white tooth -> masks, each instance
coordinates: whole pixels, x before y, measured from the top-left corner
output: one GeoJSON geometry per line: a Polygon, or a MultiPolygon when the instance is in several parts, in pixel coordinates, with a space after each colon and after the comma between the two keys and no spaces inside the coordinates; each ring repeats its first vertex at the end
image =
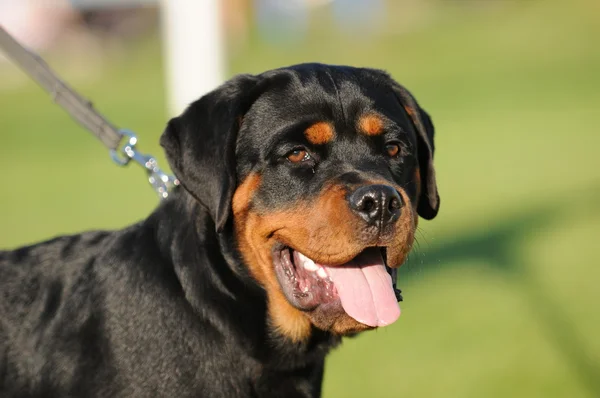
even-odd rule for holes
{"type": "Polygon", "coordinates": [[[298,252],[298,256],[299,258],[302,262],[304,268],[309,271],[315,271],[319,268],[318,267],[314,262],[314,261],[309,258],[298,252]]]}
{"type": "Polygon", "coordinates": [[[304,268],[312,272],[316,271],[318,268],[318,266],[312,260],[308,259],[304,264],[304,268]]]}
{"type": "Polygon", "coordinates": [[[327,278],[328,276],[328,275],[324,268],[320,267],[319,267],[317,271],[317,275],[322,278],[327,278]]]}

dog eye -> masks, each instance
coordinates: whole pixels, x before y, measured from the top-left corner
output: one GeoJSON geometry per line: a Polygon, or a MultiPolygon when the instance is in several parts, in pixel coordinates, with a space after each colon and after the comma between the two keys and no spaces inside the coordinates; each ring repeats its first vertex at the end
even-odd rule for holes
{"type": "Polygon", "coordinates": [[[385,149],[388,156],[392,157],[396,157],[401,153],[401,149],[399,145],[395,143],[388,143],[387,145],[386,143],[385,149]]]}
{"type": "Polygon", "coordinates": [[[310,154],[308,153],[306,149],[302,148],[296,148],[287,154],[286,156],[289,161],[293,163],[300,163],[311,159],[312,158],[310,154]]]}

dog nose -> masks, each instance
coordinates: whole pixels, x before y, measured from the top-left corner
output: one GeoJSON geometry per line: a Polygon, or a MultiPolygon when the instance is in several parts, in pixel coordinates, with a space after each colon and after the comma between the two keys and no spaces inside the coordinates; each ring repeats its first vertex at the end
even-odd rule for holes
{"type": "Polygon", "coordinates": [[[402,200],[400,195],[397,190],[390,186],[384,185],[370,185],[360,187],[350,194],[349,199],[351,208],[369,224],[381,224],[380,227],[382,228],[396,221],[400,215],[402,204],[402,200]]]}

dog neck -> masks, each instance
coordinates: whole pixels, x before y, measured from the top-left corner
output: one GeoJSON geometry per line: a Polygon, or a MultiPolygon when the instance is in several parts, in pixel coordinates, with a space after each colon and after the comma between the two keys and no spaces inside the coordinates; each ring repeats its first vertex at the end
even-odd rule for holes
{"type": "Polygon", "coordinates": [[[328,351],[340,342],[341,338],[315,328],[307,341],[292,343],[269,326],[267,311],[267,300],[265,292],[251,276],[241,260],[231,227],[227,225],[223,232],[217,233],[214,222],[206,209],[183,189],[179,189],[162,203],[144,224],[153,230],[162,255],[177,276],[184,296],[198,317],[214,326],[227,338],[234,339],[238,346],[246,347],[251,355],[259,360],[263,366],[280,370],[306,366],[312,362],[321,363],[328,351]]]}

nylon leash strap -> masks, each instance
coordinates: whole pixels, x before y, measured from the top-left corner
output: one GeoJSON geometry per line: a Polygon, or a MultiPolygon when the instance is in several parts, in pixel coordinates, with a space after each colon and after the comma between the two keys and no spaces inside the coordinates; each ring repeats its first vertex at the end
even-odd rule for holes
{"type": "Polygon", "coordinates": [[[118,129],[99,113],[94,108],[91,102],[77,93],[56,75],[41,57],[28,50],[12,37],[4,28],[0,25],[0,49],[19,67],[51,95],[53,101],[59,105],[81,125],[96,136],[110,151],[110,155],[114,162],[121,166],[129,164],[131,160],[140,165],[146,170],[149,182],[161,199],[167,198],[171,190],[180,183],[176,178],[163,172],[159,167],[154,157],[139,152],[136,148],[138,140],[135,134],[128,130],[122,130],[118,129]],[[126,137],[126,142],[119,148],[121,141],[126,137]]]}

